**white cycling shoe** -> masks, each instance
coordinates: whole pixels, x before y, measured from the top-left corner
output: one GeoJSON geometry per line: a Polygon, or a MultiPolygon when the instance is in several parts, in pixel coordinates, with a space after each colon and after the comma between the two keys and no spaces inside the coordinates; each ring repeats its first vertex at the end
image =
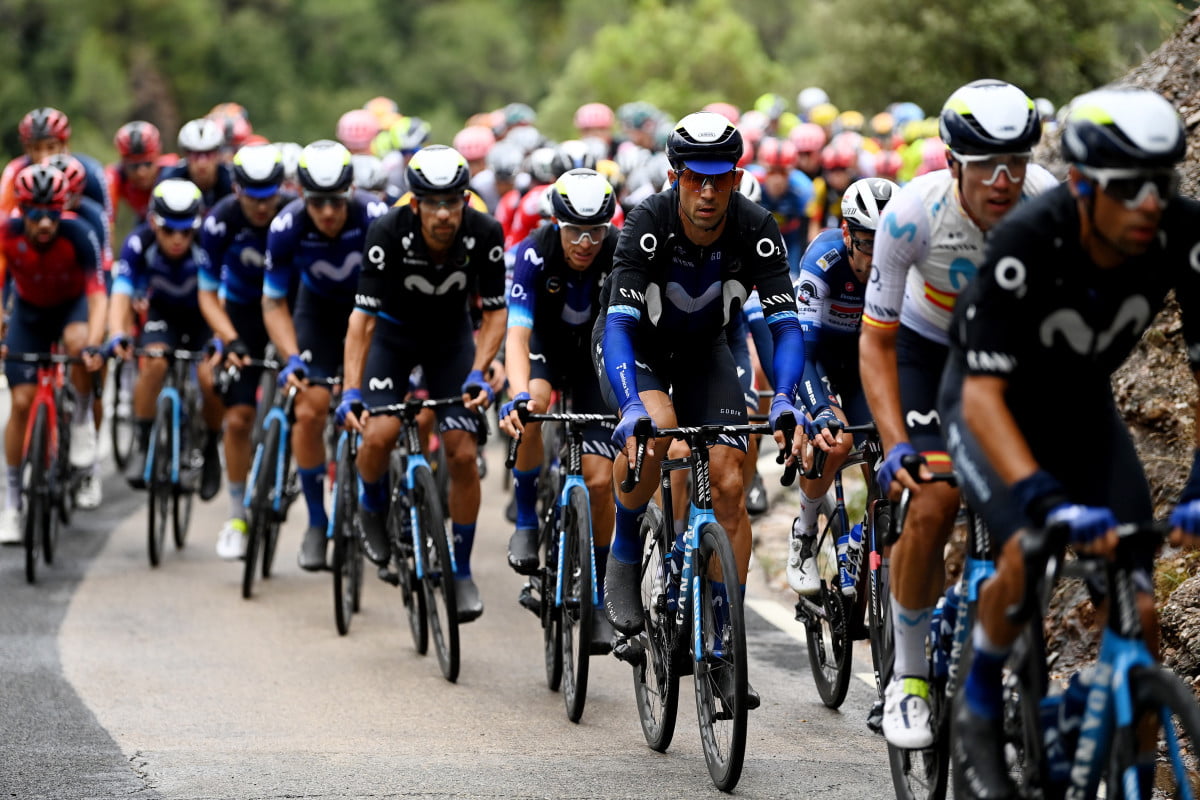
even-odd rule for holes
{"type": "Polygon", "coordinates": [[[929,684],[927,679],[916,677],[894,677],[885,689],[882,725],[883,733],[888,743],[895,747],[905,749],[921,749],[930,747],[933,743],[933,733],[931,723],[931,712],[928,700],[929,684]]]}
{"type": "Polygon", "coordinates": [[[227,521],[219,534],[216,546],[216,552],[219,557],[226,560],[238,560],[244,558],[247,550],[247,522],[238,518],[227,521]]]}
{"type": "Polygon", "coordinates": [[[75,503],[80,510],[89,510],[98,508],[102,500],[102,493],[101,482],[98,477],[89,473],[82,476],[79,486],[75,494],[75,503]]]}
{"type": "Polygon", "coordinates": [[[96,462],[98,446],[98,439],[96,430],[90,419],[81,424],[73,423],[70,427],[70,465],[78,469],[88,469],[96,462]]]}
{"type": "Polygon", "coordinates": [[[787,579],[790,587],[800,595],[810,596],[819,592],[820,586],[816,555],[816,535],[798,535],[794,533],[789,538],[789,553],[787,565],[787,579]]]}
{"type": "Polygon", "coordinates": [[[15,508],[5,508],[0,513],[0,544],[7,545],[17,545],[22,544],[23,538],[20,526],[20,518],[19,511],[15,508]]]}

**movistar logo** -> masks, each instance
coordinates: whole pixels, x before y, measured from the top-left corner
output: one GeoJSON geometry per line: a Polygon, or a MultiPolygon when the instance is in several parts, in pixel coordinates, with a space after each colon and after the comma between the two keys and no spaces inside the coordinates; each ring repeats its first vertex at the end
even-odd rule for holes
{"type": "Polygon", "coordinates": [[[436,287],[422,275],[409,275],[404,279],[403,288],[413,290],[423,294],[441,296],[456,288],[465,289],[467,282],[466,274],[460,271],[456,271],[449,276],[436,287]]]}
{"type": "Polygon", "coordinates": [[[902,226],[899,225],[896,214],[894,212],[887,214],[884,221],[889,233],[896,239],[904,238],[911,242],[915,239],[916,229],[915,223],[908,223],[902,226]]]}

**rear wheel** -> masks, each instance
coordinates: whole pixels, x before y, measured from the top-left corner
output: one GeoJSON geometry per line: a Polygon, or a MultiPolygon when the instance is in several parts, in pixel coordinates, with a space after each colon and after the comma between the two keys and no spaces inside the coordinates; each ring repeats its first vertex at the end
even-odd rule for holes
{"type": "Polygon", "coordinates": [[[1122,783],[1134,774],[1152,780],[1151,787],[1139,786],[1142,797],[1165,798],[1200,798],[1200,709],[1192,692],[1172,673],[1159,665],[1136,667],[1129,672],[1129,680],[1134,706],[1135,730],[1123,729],[1116,731],[1110,763],[1107,796],[1112,798],[1127,797],[1121,790],[1122,783]]]}
{"type": "Polygon", "coordinates": [[[668,601],[670,577],[669,563],[673,538],[665,531],[662,511],[651,501],[641,521],[640,530],[646,544],[642,566],[640,589],[645,619],[645,629],[633,639],[641,655],[633,666],[635,696],[642,730],[648,745],[655,751],[665,752],[673,738],[678,710],[679,675],[674,654],[676,639],[675,608],[668,601]]]}
{"type": "Polygon", "coordinates": [[[430,631],[443,675],[450,682],[456,681],[459,671],[459,630],[454,571],[449,542],[436,485],[427,467],[418,467],[414,472],[414,502],[417,508],[425,575],[421,582],[426,601],[430,631]]]}
{"type": "Polygon", "coordinates": [[[113,455],[119,471],[125,469],[131,455],[135,439],[135,426],[132,402],[133,387],[136,379],[136,362],[132,360],[120,361],[112,371],[114,387],[113,394],[113,405],[110,415],[110,435],[113,455]]]}
{"type": "Polygon", "coordinates": [[[172,501],[172,519],[173,537],[176,548],[181,550],[185,545],[193,510],[193,493],[183,486],[175,486],[172,501]]]}
{"type": "Polygon", "coordinates": [[[252,597],[254,581],[257,573],[259,551],[268,537],[273,515],[271,496],[274,484],[275,468],[275,449],[270,442],[272,431],[278,438],[278,423],[274,422],[267,436],[259,446],[256,456],[257,465],[251,499],[246,553],[243,565],[242,594],[245,599],[252,597]]]}
{"type": "Polygon", "coordinates": [[[702,650],[696,658],[694,683],[702,746],[711,778],[718,789],[729,793],[736,786],[743,766],[747,724],[747,658],[742,598],[739,588],[737,565],[727,534],[720,525],[711,522],[703,525],[695,558],[694,586],[698,588],[693,597],[699,608],[692,618],[700,620],[698,643],[702,650]],[[718,581],[724,585],[723,595],[716,588],[718,581]]]}
{"type": "Polygon", "coordinates": [[[48,411],[44,405],[38,405],[28,451],[22,464],[21,481],[23,502],[21,523],[25,556],[25,573],[27,582],[33,584],[36,580],[37,566],[42,554],[45,527],[48,523],[51,512],[48,506],[49,497],[46,479],[46,455],[48,428],[48,411]]]}
{"type": "Polygon", "coordinates": [[[543,474],[539,492],[542,520],[540,531],[539,551],[541,555],[541,589],[540,593],[544,665],[548,688],[552,691],[558,691],[561,686],[563,671],[563,651],[560,645],[562,634],[562,610],[556,606],[556,597],[559,574],[559,520],[558,495],[559,477],[557,469],[551,469],[548,474],[543,474]]]}
{"type": "Polygon", "coordinates": [[[592,629],[593,583],[590,505],[586,491],[580,485],[570,488],[563,527],[562,550],[562,576],[563,594],[560,612],[560,635],[562,658],[564,666],[562,688],[568,718],[573,722],[578,722],[582,715],[586,699],[592,629]]]}
{"type": "Polygon", "coordinates": [[[828,558],[826,543],[835,542],[842,532],[839,516],[835,508],[829,512],[832,516],[832,523],[825,526],[819,541],[821,545],[817,560],[820,577],[820,591],[810,599],[811,607],[801,598],[799,607],[805,623],[809,662],[815,685],[824,704],[831,709],[839,708],[844,701],[848,689],[852,666],[852,644],[848,626],[853,604],[841,593],[839,568],[836,557],[828,558]]]}
{"type": "Polygon", "coordinates": [[[148,532],[148,552],[150,564],[157,567],[160,563],[167,529],[170,519],[174,490],[171,483],[172,440],[173,436],[170,401],[165,400],[160,403],[152,434],[151,470],[149,488],[150,502],[148,532]]]}
{"type": "Polygon", "coordinates": [[[335,481],[331,522],[333,541],[332,565],[335,617],[337,629],[340,635],[345,635],[349,632],[352,615],[357,609],[354,561],[360,559],[353,522],[355,514],[357,480],[347,438],[340,443],[335,481]]]}
{"type": "Polygon", "coordinates": [[[270,428],[276,432],[275,449],[270,451],[283,460],[283,476],[279,491],[280,495],[278,512],[272,505],[262,544],[263,552],[261,574],[264,579],[270,578],[276,553],[281,526],[291,501],[287,495],[288,487],[292,486],[295,470],[292,460],[290,442],[282,440],[285,436],[282,421],[275,421],[270,428]]]}
{"type": "Polygon", "coordinates": [[[405,464],[394,450],[390,462],[392,489],[387,531],[392,539],[392,558],[398,574],[398,585],[416,651],[422,655],[428,653],[429,627],[425,594],[417,577],[415,539],[412,529],[411,496],[405,493],[402,485],[405,480],[405,464]]]}

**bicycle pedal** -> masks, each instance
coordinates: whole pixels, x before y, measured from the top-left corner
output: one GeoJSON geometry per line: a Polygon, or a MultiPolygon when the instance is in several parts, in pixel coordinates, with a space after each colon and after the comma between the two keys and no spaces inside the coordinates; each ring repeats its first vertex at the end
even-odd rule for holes
{"type": "Polygon", "coordinates": [[[380,567],[378,570],[378,575],[379,579],[394,586],[400,586],[400,581],[399,574],[391,571],[386,567],[380,567]]]}
{"type": "Polygon", "coordinates": [[[541,603],[540,599],[534,596],[531,584],[527,583],[522,589],[519,595],[518,601],[520,605],[538,616],[541,616],[541,603]]]}
{"type": "Polygon", "coordinates": [[[877,734],[883,736],[882,724],[884,704],[882,698],[873,704],[868,714],[866,722],[868,729],[877,734]]]}
{"type": "Polygon", "coordinates": [[[618,636],[613,645],[611,653],[618,659],[637,667],[645,665],[645,651],[639,640],[618,636]]]}

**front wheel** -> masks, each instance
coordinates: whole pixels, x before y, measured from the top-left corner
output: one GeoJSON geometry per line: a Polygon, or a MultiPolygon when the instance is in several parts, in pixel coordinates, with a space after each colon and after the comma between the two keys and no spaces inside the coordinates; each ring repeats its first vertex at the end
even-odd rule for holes
{"type": "Polygon", "coordinates": [[[593,589],[592,546],[590,504],[586,490],[579,486],[570,488],[563,527],[564,535],[561,540],[562,556],[561,580],[563,588],[560,616],[560,643],[564,668],[562,690],[568,718],[573,722],[578,722],[582,715],[586,699],[592,629],[593,589]]]}
{"type": "Polygon", "coordinates": [[[394,455],[391,463],[392,491],[388,522],[388,532],[392,542],[392,558],[398,577],[397,582],[416,651],[423,656],[428,651],[429,627],[425,595],[417,576],[415,538],[412,529],[411,498],[405,493],[401,484],[405,479],[402,463],[394,455]]]}
{"type": "Polygon", "coordinates": [[[330,528],[334,540],[331,568],[333,579],[334,604],[336,627],[340,635],[345,635],[349,632],[352,616],[357,610],[357,587],[356,572],[361,576],[361,558],[358,547],[359,542],[353,523],[356,512],[357,478],[348,442],[344,437],[340,447],[333,496],[333,505],[330,528]]]}
{"type": "Polygon", "coordinates": [[[259,552],[270,534],[270,528],[273,523],[272,494],[275,475],[275,457],[280,433],[278,422],[274,420],[263,442],[259,444],[255,458],[256,463],[250,505],[247,545],[243,566],[242,597],[248,599],[252,596],[254,583],[257,573],[259,552]]]}
{"type": "Polygon", "coordinates": [[[135,439],[135,426],[132,402],[133,387],[136,380],[136,361],[122,361],[112,370],[114,387],[113,396],[113,405],[110,417],[110,434],[113,456],[119,471],[124,471],[131,455],[135,439]]]}
{"type": "Polygon", "coordinates": [[[670,558],[673,538],[665,527],[662,510],[652,501],[641,519],[640,530],[645,546],[642,562],[640,591],[645,621],[645,629],[633,639],[641,655],[633,665],[634,688],[640,723],[648,746],[657,752],[665,752],[673,738],[678,710],[679,676],[678,663],[674,655],[677,638],[674,603],[671,598],[670,558]]]}
{"type": "Polygon", "coordinates": [[[426,601],[430,631],[443,675],[450,682],[456,681],[459,671],[459,630],[455,578],[449,540],[435,483],[427,467],[419,467],[414,472],[414,502],[417,508],[425,575],[421,582],[426,601]]]}
{"type": "Polygon", "coordinates": [[[169,401],[160,403],[152,434],[151,469],[149,487],[150,502],[148,530],[148,555],[151,566],[156,567],[160,564],[175,491],[171,483],[172,442],[173,432],[169,401]]]}
{"type": "Polygon", "coordinates": [[[1137,776],[1141,797],[1166,798],[1200,798],[1200,708],[1193,693],[1172,673],[1159,665],[1133,668],[1128,675],[1134,707],[1133,729],[1118,729],[1115,734],[1107,784],[1107,798],[1139,797],[1122,792],[1122,786],[1131,786],[1133,777],[1137,776]]]}
{"type": "Polygon", "coordinates": [[[842,593],[836,580],[831,584],[822,580],[819,594],[814,598],[820,614],[805,620],[810,667],[819,696],[828,708],[837,709],[842,705],[847,694],[852,667],[852,644],[849,634],[850,601],[842,593]]]}
{"type": "Polygon", "coordinates": [[[747,726],[747,661],[744,616],[736,561],[727,535],[720,525],[709,521],[701,529],[693,579],[693,602],[698,603],[692,618],[699,621],[694,685],[702,745],[711,778],[719,790],[731,792],[739,780],[744,758],[747,726]]]}
{"type": "Polygon", "coordinates": [[[22,507],[21,523],[25,557],[25,573],[28,584],[36,582],[37,565],[41,557],[45,538],[44,529],[50,523],[49,491],[46,479],[46,454],[48,430],[48,413],[45,405],[39,405],[32,430],[29,447],[21,467],[22,507]]]}

